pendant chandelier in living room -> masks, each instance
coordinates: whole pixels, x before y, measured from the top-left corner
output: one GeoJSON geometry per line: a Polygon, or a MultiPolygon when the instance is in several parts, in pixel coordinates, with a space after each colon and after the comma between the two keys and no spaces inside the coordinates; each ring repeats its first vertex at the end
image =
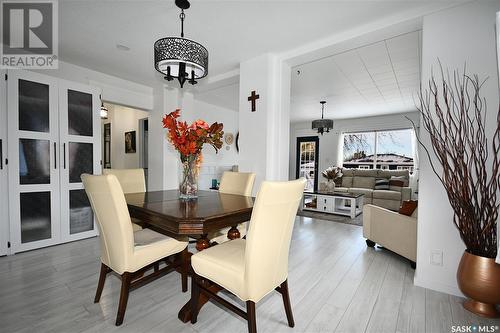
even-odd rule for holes
{"type": "Polygon", "coordinates": [[[330,129],[332,129],[333,125],[333,120],[329,119],[324,119],[324,109],[326,102],[327,101],[320,101],[321,107],[322,108],[321,115],[321,119],[313,120],[312,125],[312,129],[316,130],[319,134],[323,135],[324,132],[329,133],[330,129]]]}
{"type": "Polygon", "coordinates": [[[164,75],[167,81],[171,81],[175,78],[177,78],[182,88],[186,81],[193,85],[196,84],[198,79],[205,77],[208,73],[208,51],[204,46],[194,41],[184,38],[184,22],[185,16],[184,11],[190,7],[189,1],[185,0],[175,0],[176,6],[182,10],[179,16],[181,23],[181,37],[167,37],[157,40],[154,45],[155,69],[164,75]]]}

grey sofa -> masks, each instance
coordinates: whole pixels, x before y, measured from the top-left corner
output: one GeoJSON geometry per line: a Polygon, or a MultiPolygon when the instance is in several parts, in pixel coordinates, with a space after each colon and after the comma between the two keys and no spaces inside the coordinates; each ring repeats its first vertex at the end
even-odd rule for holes
{"type": "Polygon", "coordinates": [[[337,186],[334,191],[343,192],[360,193],[364,194],[364,204],[371,204],[391,210],[398,211],[403,201],[411,199],[411,188],[407,186],[402,187],[392,186],[388,189],[383,190],[379,189],[375,189],[375,183],[377,179],[389,179],[393,176],[398,177],[403,177],[408,185],[409,181],[409,170],[386,170],[372,169],[368,170],[358,169],[342,169],[343,174],[341,182],[342,186],[337,186]]]}

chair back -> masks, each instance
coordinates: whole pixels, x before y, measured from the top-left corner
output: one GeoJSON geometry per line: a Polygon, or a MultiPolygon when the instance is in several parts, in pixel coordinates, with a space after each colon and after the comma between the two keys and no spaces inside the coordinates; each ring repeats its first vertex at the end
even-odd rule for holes
{"type": "Polygon", "coordinates": [[[144,170],[139,168],[140,169],[104,169],[103,172],[104,175],[108,175],[110,174],[115,175],[119,182],[125,194],[130,193],[136,193],[145,192],[146,188],[144,170]]]}
{"type": "Polygon", "coordinates": [[[288,271],[288,259],[291,237],[294,223],[298,208],[301,201],[306,180],[302,178],[297,180],[284,182],[276,182],[264,181],[257,195],[252,214],[247,235],[245,254],[245,282],[249,298],[256,302],[280,284],[287,279],[288,271]]]}
{"type": "Polygon", "coordinates": [[[102,262],[121,275],[129,265],[133,255],[134,245],[134,239],[132,225],[123,191],[117,178],[113,175],[92,176],[84,173],[81,177],[83,184],[96,218],[100,233],[101,251],[101,258],[102,262]]]}
{"type": "Polygon", "coordinates": [[[251,196],[253,187],[255,180],[255,173],[245,173],[237,172],[225,171],[222,176],[219,188],[220,193],[232,194],[248,196],[251,196]]]}

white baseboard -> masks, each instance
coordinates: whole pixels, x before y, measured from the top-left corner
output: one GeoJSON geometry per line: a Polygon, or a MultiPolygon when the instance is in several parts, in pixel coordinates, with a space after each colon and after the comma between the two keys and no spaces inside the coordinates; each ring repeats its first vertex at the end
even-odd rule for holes
{"type": "Polygon", "coordinates": [[[417,286],[429,289],[436,291],[461,297],[465,297],[462,292],[461,292],[457,286],[445,284],[438,282],[430,280],[422,279],[415,277],[414,280],[414,284],[417,286]]]}

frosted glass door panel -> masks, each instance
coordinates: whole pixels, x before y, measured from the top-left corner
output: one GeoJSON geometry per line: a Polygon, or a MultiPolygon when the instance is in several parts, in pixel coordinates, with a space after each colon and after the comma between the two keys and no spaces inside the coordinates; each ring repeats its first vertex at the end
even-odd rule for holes
{"type": "Polygon", "coordinates": [[[85,190],[81,189],[82,190],[70,190],[70,234],[73,234],[93,230],[94,226],[93,221],[93,212],[90,203],[86,194],[85,190]]]}
{"type": "Polygon", "coordinates": [[[21,233],[21,243],[27,243],[35,241],[45,240],[51,238],[51,207],[50,192],[29,192],[20,194],[21,233]]]}
{"type": "Polygon", "coordinates": [[[20,183],[21,185],[36,184],[50,184],[50,140],[24,139],[19,139],[19,171],[20,183]]]}
{"type": "Polygon", "coordinates": [[[85,143],[69,142],[69,177],[70,183],[81,183],[81,175],[85,173],[89,174],[93,174],[93,144],[89,143],[85,143]]]}
{"type": "Polygon", "coordinates": [[[92,101],[93,97],[92,94],[72,90],[68,90],[67,94],[68,102],[68,132],[70,135],[87,136],[93,136],[93,106],[92,101]]]}
{"type": "Polygon", "coordinates": [[[18,126],[19,130],[42,132],[49,132],[50,128],[49,124],[50,120],[49,111],[49,85],[20,79],[19,81],[18,90],[19,112],[18,116],[19,120],[18,126]]]}

